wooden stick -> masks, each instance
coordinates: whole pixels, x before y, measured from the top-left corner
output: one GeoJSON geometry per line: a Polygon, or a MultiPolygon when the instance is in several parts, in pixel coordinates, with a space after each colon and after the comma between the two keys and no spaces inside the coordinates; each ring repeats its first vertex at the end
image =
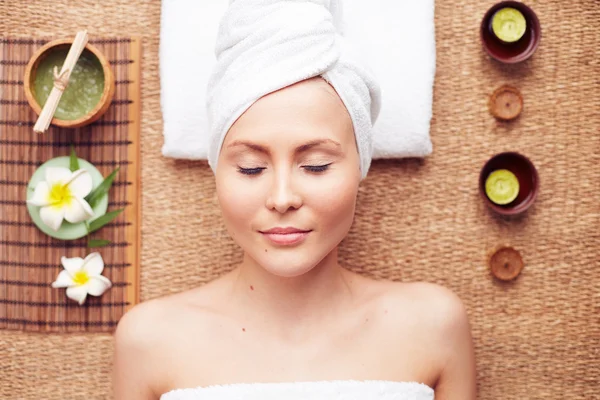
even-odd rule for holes
{"type": "Polygon", "coordinates": [[[34,132],[41,133],[45,132],[48,128],[51,122],[62,95],[68,84],[71,73],[76,63],[84,49],[88,41],[87,30],[78,31],[70,49],[59,74],[56,65],[54,68],[54,85],[44,106],[34,126],[34,132]]]}

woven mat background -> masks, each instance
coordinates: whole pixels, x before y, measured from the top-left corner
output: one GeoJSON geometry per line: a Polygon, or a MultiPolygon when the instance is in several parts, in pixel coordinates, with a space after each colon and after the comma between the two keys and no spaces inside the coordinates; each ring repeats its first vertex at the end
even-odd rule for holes
{"type": "Polygon", "coordinates": [[[78,331],[111,332],[131,304],[139,288],[136,279],[130,280],[140,270],[137,258],[139,221],[137,211],[140,205],[137,180],[139,164],[139,119],[135,112],[139,107],[139,50],[139,42],[128,38],[91,38],[90,43],[107,56],[115,77],[115,97],[109,109],[96,123],[77,129],[63,129],[53,126],[43,135],[32,132],[37,116],[26,101],[23,85],[23,78],[27,63],[36,50],[52,38],[20,38],[0,37],[0,281],[0,328],[37,331],[72,332],[78,331]],[[86,249],[87,238],[70,241],[54,239],[41,232],[32,221],[25,205],[28,181],[35,170],[44,162],[55,157],[68,156],[72,144],[77,155],[95,165],[103,176],[107,176],[117,167],[121,168],[111,188],[108,211],[125,209],[117,218],[92,236],[110,240],[110,244],[100,249],[86,249]],[[89,297],[83,306],[67,298],[64,290],[51,289],[50,284],[63,268],[60,264],[61,256],[83,257],[92,251],[100,251],[105,263],[104,275],[112,281],[113,287],[101,297],[89,297]]]}
{"type": "MultiPolygon", "coordinates": [[[[468,306],[476,347],[479,399],[599,399],[600,372],[600,242],[600,184],[598,179],[600,170],[600,2],[593,0],[527,2],[538,14],[543,30],[541,45],[531,60],[510,68],[491,61],[483,54],[478,37],[479,22],[492,0],[436,0],[437,67],[432,132],[435,153],[425,160],[376,161],[360,191],[357,220],[342,250],[343,261],[353,269],[375,276],[407,281],[425,280],[446,285],[457,292],[468,306]],[[478,170],[493,153],[514,149],[530,157],[540,171],[541,189],[538,200],[526,216],[513,220],[500,219],[488,212],[477,193],[478,170]],[[496,282],[486,267],[486,252],[500,243],[508,243],[520,250],[527,265],[517,280],[509,285],[496,282]],[[487,112],[487,99],[494,89],[504,83],[513,84],[522,91],[526,105],[520,119],[510,124],[497,123],[487,112]]],[[[158,58],[160,3],[141,1],[38,1],[24,2],[12,0],[0,2],[0,33],[30,35],[71,34],[86,24],[91,34],[110,35],[143,34],[142,139],[143,218],[142,237],[141,300],[145,300],[200,285],[229,269],[242,256],[224,231],[216,201],[212,174],[205,162],[175,161],[161,157],[162,134],[159,98],[158,58]]],[[[112,338],[105,334],[55,335],[0,331],[0,398],[110,399],[112,338]]]]}

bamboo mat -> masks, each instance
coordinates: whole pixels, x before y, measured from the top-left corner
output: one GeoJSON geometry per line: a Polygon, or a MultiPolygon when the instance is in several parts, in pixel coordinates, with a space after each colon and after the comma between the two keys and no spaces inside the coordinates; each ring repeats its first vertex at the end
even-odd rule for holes
{"type": "Polygon", "coordinates": [[[35,51],[51,38],[2,37],[0,44],[0,328],[36,331],[68,332],[83,331],[93,332],[112,331],[125,311],[138,301],[140,203],[139,170],[140,40],[133,38],[91,38],[90,42],[106,55],[115,75],[116,90],[114,99],[106,114],[94,124],[76,129],[63,129],[52,126],[45,134],[37,135],[32,129],[37,117],[26,101],[23,86],[23,78],[26,64],[35,51]],[[115,220],[91,236],[111,240],[109,246],[88,250],[85,238],[71,241],[64,241],[48,237],[34,225],[26,209],[26,187],[31,176],[37,167],[51,158],[68,155],[72,144],[78,156],[90,162],[106,177],[116,168],[121,167],[109,194],[108,210],[125,209],[115,220]],[[72,257],[83,257],[93,251],[99,251],[105,262],[104,275],[113,282],[113,287],[100,297],[89,296],[83,306],[67,298],[64,289],[54,289],[49,286],[63,268],[60,263],[61,256],[72,257]]]}
{"type": "MultiPolygon", "coordinates": [[[[436,0],[436,71],[432,126],[433,154],[425,160],[375,161],[360,190],[355,223],[341,250],[342,263],[368,276],[405,281],[430,281],[446,286],[463,298],[471,322],[477,361],[478,400],[558,399],[563,400],[599,399],[600,365],[600,171],[600,2],[596,0],[570,0],[524,1],[537,12],[542,28],[542,40],[536,54],[527,62],[510,67],[498,64],[484,55],[478,39],[480,19],[494,0],[436,0]],[[509,150],[522,152],[534,162],[541,176],[540,197],[524,217],[510,220],[497,217],[488,211],[477,193],[478,172],[485,161],[494,153],[509,150]],[[487,251],[501,243],[511,244],[520,251],[526,264],[520,276],[512,283],[500,283],[490,275],[486,262],[487,251]],[[499,124],[487,112],[487,102],[494,89],[503,84],[515,85],[524,96],[524,110],[518,120],[499,124]]],[[[135,0],[92,1],[34,0],[27,2],[11,0],[0,3],[0,32],[27,36],[70,35],[85,24],[93,36],[143,35],[141,174],[143,205],[140,297],[143,301],[198,286],[224,273],[242,256],[225,231],[215,196],[214,177],[206,163],[165,159],[160,153],[163,141],[160,108],[159,53],[160,2],[135,0]]],[[[110,399],[113,340],[108,334],[40,334],[24,331],[0,330],[0,399],[110,399]]]]}

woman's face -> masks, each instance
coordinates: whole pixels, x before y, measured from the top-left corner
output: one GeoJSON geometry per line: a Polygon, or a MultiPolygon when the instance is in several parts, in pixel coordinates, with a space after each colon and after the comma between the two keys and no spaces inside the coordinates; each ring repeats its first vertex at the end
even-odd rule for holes
{"type": "Polygon", "coordinates": [[[323,78],[317,77],[298,83],[265,96],[258,100],[234,123],[226,136],[219,156],[216,177],[217,194],[227,229],[232,237],[242,248],[248,256],[270,273],[285,277],[299,276],[312,269],[339,244],[349,231],[353,220],[360,175],[359,160],[351,118],[334,89],[323,78]],[[291,228],[296,233],[268,233],[277,228],[291,228]]]}

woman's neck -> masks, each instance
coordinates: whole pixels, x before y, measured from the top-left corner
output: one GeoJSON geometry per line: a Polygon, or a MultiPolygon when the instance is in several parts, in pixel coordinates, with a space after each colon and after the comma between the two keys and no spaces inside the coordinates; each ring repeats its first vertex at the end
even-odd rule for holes
{"type": "Polygon", "coordinates": [[[343,268],[338,263],[336,248],[322,260],[319,264],[305,274],[294,277],[281,277],[268,272],[245,254],[243,261],[233,273],[232,295],[231,299],[234,303],[242,304],[245,311],[270,322],[277,322],[271,325],[283,328],[282,334],[297,336],[303,336],[302,330],[308,330],[323,323],[349,309],[355,296],[354,289],[357,276],[343,268]]]}

